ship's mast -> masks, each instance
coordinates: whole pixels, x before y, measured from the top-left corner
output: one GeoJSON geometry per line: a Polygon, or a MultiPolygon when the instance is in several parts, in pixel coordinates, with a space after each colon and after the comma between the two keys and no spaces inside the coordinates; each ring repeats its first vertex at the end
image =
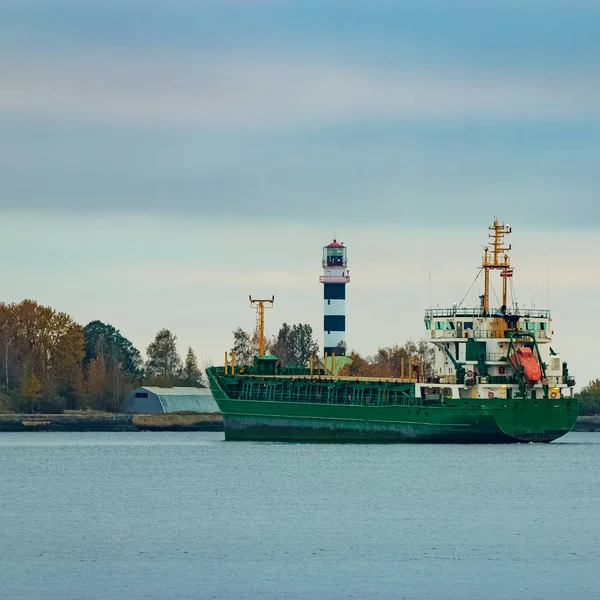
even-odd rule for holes
{"type": "Polygon", "coordinates": [[[507,280],[512,274],[512,270],[510,267],[510,257],[508,256],[511,246],[504,247],[504,236],[510,234],[512,230],[509,225],[500,224],[496,218],[492,227],[488,227],[491,232],[489,235],[490,241],[489,246],[484,249],[484,253],[482,265],[484,272],[484,291],[482,307],[485,315],[489,314],[489,302],[490,270],[500,270],[502,279],[502,303],[505,308],[507,304],[507,280]]]}
{"type": "Polygon", "coordinates": [[[265,352],[264,320],[264,314],[265,308],[272,308],[274,303],[274,296],[270,299],[253,299],[249,296],[251,307],[256,309],[256,317],[255,340],[259,356],[264,356],[265,352]]]}

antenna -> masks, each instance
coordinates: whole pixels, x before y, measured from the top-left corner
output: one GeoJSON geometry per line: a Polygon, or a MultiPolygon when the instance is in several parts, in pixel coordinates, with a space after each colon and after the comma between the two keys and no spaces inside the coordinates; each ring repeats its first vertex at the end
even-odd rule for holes
{"type": "Polygon", "coordinates": [[[510,261],[508,253],[511,249],[510,245],[504,246],[504,237],[512,232],[510,225],[500,224],[495,217],[493,225],[488,229],[492,232],[489,236],[488,246],[484,247],[484,254],[481,267],[484,271],[484,292],[482,302],[482,309],[484,314],[489,314],[489,299],[490,283],[489,279],[491,270],[500,270],[502,279],[502,305],[506,306],[507,302],[507,279],[512,277],[513,271],[510,265],[510,261]]]}
{"type": "Polygon", "coordinates": [[[249,297],[251,308],[255,308],[257,316],[256,318],[255,339],[255,343],[260,356],[264,356],[265,352],[264,321],[264,314],[265,308],[272,308],[274,303],[274,294],[271,299],[252,299],[251,294],[249,297]]]}

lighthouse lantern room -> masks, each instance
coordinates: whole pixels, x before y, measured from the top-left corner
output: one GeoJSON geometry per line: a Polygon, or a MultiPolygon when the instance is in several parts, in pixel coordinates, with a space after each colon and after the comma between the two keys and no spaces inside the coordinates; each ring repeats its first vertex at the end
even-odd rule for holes
{"type": "Polygon", "coordinates": [[[324,274],[319,279],[324,285],[324,353],[329,354],[333,353],[337,356],[345,355],[346,346],[345,333],[345,286],[350,280],[349,271],[347,267],[347,249],[343,244],[334,239],[333,242],[323,248],[323,256],[322,265],[324,274]]]}

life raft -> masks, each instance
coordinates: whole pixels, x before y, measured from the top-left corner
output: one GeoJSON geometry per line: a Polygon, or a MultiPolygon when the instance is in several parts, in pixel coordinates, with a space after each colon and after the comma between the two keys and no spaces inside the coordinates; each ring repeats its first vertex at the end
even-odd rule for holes
{"type": "Polygon", "coordinates": [[[541,380],[542,374],[540,366],[533,354],[531,348],[527,347],[519,347],[516,351],[510,358],[512,364],[518,371],[518,367],[521,366],[523,370],[524,379],[529,387],[532,387],[541,380]]]}

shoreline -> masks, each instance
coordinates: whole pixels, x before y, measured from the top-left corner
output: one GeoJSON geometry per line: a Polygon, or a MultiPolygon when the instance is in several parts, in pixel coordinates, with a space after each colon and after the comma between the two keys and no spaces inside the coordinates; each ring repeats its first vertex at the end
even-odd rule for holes
{"type": "Polygon", "coordinates": [[[223,431],[223,424],[221,415],[212,413],[169,413],[135,414],[109,413],[88,415],[79,413],[77,414],[0,414],[0,432],[47,431],[74,432],[89,432],[93,431],[114,432],[157,431],[223,431]]]}
{"type": "Polygon", "coordinates": [[[573,429],[573,431],[578,432],[600,432],[600,415],[588,415],[586,416],[579,416],[573,429]]]}
{"type": "MultiPolygon", "coordinates": [[[[160,431],[223,431],[223,423],[221,414],[209,413],[167,413],[137,414],[109,413],[88,415],[80,413],[76,414],[0,414],[0,432],[46,431],[77,432],[103,431],[108,432],[160,431]]],[[[572,432],[600,432],[600,415],[579,416],[572,432]]]]}

